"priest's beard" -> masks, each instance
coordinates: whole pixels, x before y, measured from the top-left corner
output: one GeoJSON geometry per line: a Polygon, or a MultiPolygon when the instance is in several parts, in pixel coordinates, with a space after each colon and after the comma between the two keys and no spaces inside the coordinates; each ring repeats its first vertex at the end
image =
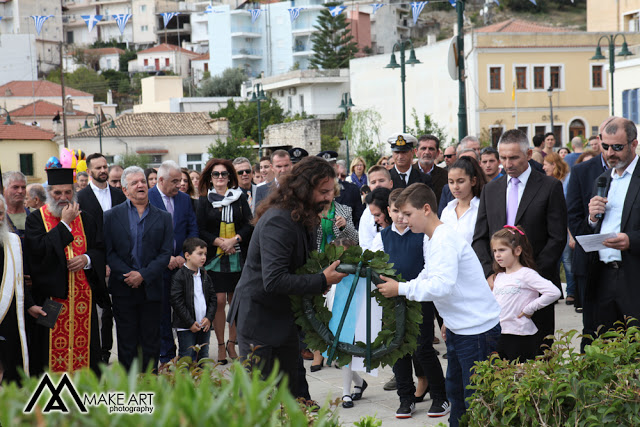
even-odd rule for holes
{"type": "Polygon", "coordinates": [[[62,201],[56,202],[50,194],[51,193],[47,192],[47,198],[46,202],[48,206],[49,210],[54,217],[60,218],[63,210],[68,204],[72,204],[77,202],[77,195],[75,191],[74,192],[72,198],[70,202],[66,201],[62,201]]]}
{"type": "Polygon", "coordinates": [[[5,218],[0,224],[0,247],[4,246],[5,242],[8,242],[9,229],[7,224],[6,217],[5,218]]]}

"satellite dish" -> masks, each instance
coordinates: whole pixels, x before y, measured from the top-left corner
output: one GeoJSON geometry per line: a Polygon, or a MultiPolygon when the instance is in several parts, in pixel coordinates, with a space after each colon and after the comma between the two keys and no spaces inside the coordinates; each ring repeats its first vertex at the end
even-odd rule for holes
{"type": "Polygon", "coordinates": [[[450,44],[448,52],[448,68],[449,74],[453,80],[458,80],[459,75],[458,70],[458,57],[457,40],[457,36],[455,36],[450,40],[450,44]]]}

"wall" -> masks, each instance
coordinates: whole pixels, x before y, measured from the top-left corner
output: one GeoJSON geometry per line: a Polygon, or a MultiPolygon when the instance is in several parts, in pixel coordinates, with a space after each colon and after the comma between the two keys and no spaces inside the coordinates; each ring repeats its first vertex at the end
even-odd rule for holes
{"type": "Polygon", "coordinates": [[[212,76],[221,75],[224,70],[232,66],[231,51],[232,51],[231,38],[231,30],[230,7],[227,5],[214,6],[214,13],[209,13],[209,36],[210,58],[209,69],[212,76]]]}
{"type": "MultiPolygon", "coordinates": [[[[638,77],[640,74],[640,58],[636,58],[617,63],[614,75],[615,81],[614,92],[614,100],[615,112],[617,116],[622,116],[623,111],[622,100],[622,92],[626,90],[640,88],[640,81],[638,77]]],[[[640,134],[640,124],[635,124],[638,128],[640,134]]]]}
{"type": "Polygon", "coordinates": [[[38,79],[38,69],[35,39],[35,35],[19,34],[0,34],[0,58],[3,58],[0,62],[0,84],[15,80],[34,79],[38,79]]]}
{"type": "Polygon", "coordinates": [[[320,120],[316,119],[303,120],[273,125],[268,126],[264,131],[263,147],[269,148],[292,147],[297,147],[302,148],[308,151],[310,155],[314,155],[320,151],[321,133],[320,120]]]}
{"type": "Polygon", "coordinates": [[[587,0],[587,31],[591,32],[604,31],[608,32],[629,31],[624,27],[623,18],[623,14],[635,11],[636,12],[640,11],[640,0],[587,0]]]}
{"type": "Polygon", "coordinates": [[[182,97],[183,93],[182,84],[182,78],[177,76],[152,76],[141,80],[142,94],[142,104],[134,105],[134,113],[151,112],[170,112],[170,98],[175,98],[182,97]]]}
{"type": "Polygon", "coordinates": [[[0,140],[0,155],[2,170],[4,172],[15,170],[20,170],[19,154],[33,154],[34,177],[28,177],[28,183],[36,182],[41,183],[46,181],[46,174],[44,168],[49,157],[54,156],[59,157],[59,149],[57,144],[53,141],[39,140],[0,140]]]}

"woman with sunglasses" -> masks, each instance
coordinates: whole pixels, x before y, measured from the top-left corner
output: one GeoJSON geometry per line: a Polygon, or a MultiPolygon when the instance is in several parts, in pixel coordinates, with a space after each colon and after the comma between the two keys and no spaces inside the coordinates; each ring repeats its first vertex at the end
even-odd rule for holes
{"type": "Polygon", "coordinates": [[[236,286],[239,280],[252,231],[251,221],[252,215],[246,196],[238,187],[238,177],[231,161],[223,159],[210,159],[203,171],[199,185],[200,196],[196,213],[200,237],[208,244],[207,260],[205,266],[213,283],[217,298],[217,309],[213,324],[218,344],[218,361],[223,365],[227,363],[226,355],[233,359],[238,358],[235,347],[237,341],[235,325],[230,327],[228,341],[224,343],[225,315],[225,304],[231,301],[236,286]]]}

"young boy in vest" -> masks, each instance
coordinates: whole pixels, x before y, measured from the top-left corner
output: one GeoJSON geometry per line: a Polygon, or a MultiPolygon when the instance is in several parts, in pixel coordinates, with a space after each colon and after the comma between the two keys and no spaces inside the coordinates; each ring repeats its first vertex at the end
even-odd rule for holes
{"type": "MultiPolygon", "coordinates": [[[[411,418],[415,408],[415,402],[422,401],[429,390],[432,400],[432,405],[428,413],[429,417],[439,417],[447,415],[451,409],[446,397],[445,382],[441,365],[433,346],[434,314],[434,307],[432,302],[421,302],[423,318],[418,339],[418,346],[415,353],[416,373],[417,377],[426,376],[429,385],[424,384],[425,389],[420,392],[420,396],[416,396],[412,373],[412,355],[406,355],[395,363],[393,370],[396,378],[398,395],[400,399],[400,406],[396,412],[396,418],[411,418]]],[[[389,254],[389,262],[394,264],[394,269],[406,280],[415,279],[424,267],[424,255],[427,247],[428,241],[423,233],[413,233],[409,228],[404,218],[396,205],[396,201],[404,189],[397,189],[392,191],[389,197],[389,213],[393,222],[391,227],[387,227],[377,234],[374,239],[372,247],[373,251],[381,250],[389,254]]]]}
{"type": "Polygon", "coordinates": [[[475,362],[484,360],[496,350],[501,331],[499,322],[500,308],[485,279],[482,267],[474,251],[462,236],[438,219],[435,195],[426,185],[418,183],[407,187],[395,202],[413,232],[426,234],[430,240],[424,257],[425,267],[415,279],[402,283],[386,278],[384,283],[377,287],[386,298],[402,295],[411,300],[420,301],[433,301],[444,321],[446,328],[446,342],[448,357],[446,381],[446,392],[451,404],[450,426],[459,426],[459,419],[466,411],[466,399],[472,395],[472,390],[467,389],[475,362]]]}

